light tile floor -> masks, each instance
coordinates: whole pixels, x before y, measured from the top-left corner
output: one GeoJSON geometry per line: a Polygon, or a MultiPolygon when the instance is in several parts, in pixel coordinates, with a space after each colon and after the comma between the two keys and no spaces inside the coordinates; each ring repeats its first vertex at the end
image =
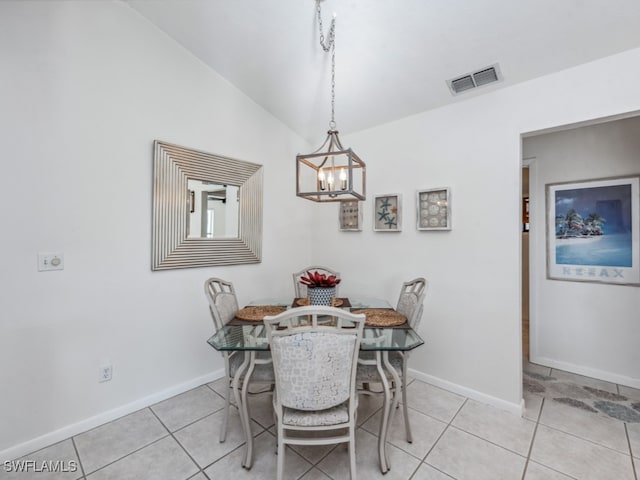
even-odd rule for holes
{"type": "MultiPolygon", "coordinates": [[[[598,416],[526,392],[526,412],[522,418],[414,379],[409,386],[410,411],[414,442],[410,444],[405,441],[402,409],[397,409],[389,437],[390,472],[383,476],[378,469],[376,448],[381,402],[380,398],[364,396],[360,400],[357,441],[357,474],[362,479],[381,478],[388,480],[570,480],[638,480],[640,476],[640,423],[627,423],[598,416]]],[[[192,390],[26,456],[21,460],[34,460],[39,466],[45,461],[77,462],[78,471],[62,473],[9,473],[0,466],[0,479],[172,480],[255,479],[275,478],[276,459],[270,394],[258,395],[250,399],[256,453],[253,469],[247,470],[240,467],[244,446],[237,410],[232,408],[226,442],[218,443],[219,428],[222,420],[222,382],[218,381],[192,390]]],[[[349,478],[346,446],[317,446],[288,449],[285,470],[287,479],[324,480],[349,478]]],[[[598,386],[640,400],[640,391],[598,381],[598,386]]],[[[591,385],[594,380],[564,372],[553,371],[579,384],[591,385]]],[[[552,370],[527,363],[524,367],[548,375],[552,370]]]]}

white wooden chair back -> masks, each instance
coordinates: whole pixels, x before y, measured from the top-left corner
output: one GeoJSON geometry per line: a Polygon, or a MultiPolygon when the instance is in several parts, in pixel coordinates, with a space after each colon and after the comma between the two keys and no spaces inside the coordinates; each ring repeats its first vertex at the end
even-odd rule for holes
{"type": "Polygon", "coordinates": [[[212,277],[206,280],[205,285],[205,293],[208,300],[211,314],[214,322],[214,326],[216,331],[220,329],[234,318],[235,314],[239,309],[236,295],[234,287],[232,283],[219,278],[212,277]]]}
{"type": "Polygon", "coordinates": [[[420,277],[403,283],[396,307],[396,311],[406,316],[409,324],[416,331],[420,322],[423,311],[423,304],[428,288],[428,283],[425,278],[420,277]]]}

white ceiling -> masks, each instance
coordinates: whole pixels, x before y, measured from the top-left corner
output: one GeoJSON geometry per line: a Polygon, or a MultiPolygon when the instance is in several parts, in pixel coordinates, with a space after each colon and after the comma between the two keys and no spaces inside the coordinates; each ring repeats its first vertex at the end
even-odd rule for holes
{"type": "MultiPolygon", "coordinates": [[[[326,32],[333,13],[337,13],[336,54],[336,124],[341,133],[353,132],[468,98],[640,46],[640,0],[324,0],[321,5],[326,32]],[[505,81],[452,97],[445,81],[497,62],[505,81]]],[[[320,48],[314,0],[123,0],[284,123],[314,144],[323,141],[330,119],[330,56],[320,48]]]]}

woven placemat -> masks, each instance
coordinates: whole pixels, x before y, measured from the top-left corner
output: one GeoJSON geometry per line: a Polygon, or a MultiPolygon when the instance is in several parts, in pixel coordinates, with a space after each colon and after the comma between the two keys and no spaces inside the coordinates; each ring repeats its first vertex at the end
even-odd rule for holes
{"type": "Polygon", "coordinates": [[[407,317],[391,309],[369,308],[367,309],[356,309],[351,311],[351,313],[358,314],[364,313],[366,316],[365,325],[380,327],[388,327],[397,326],[407,323],[407,317]]]}
{"type": "Polygon", "coordinates": [[[279,306],[265,305],[267,306],[247,306],[236,312],[235,317],[241,320],[250,321],[256,321],[261,322],[265,316],[269,316],[276,315],[285,311],[287,307],[279,306]]]}
{"type": "MultiPolygon", "coordinates": [[[[309,306],[310,304],[310,300],[309,296],[304,298],[299,298],[295,300],[295,305],[300,306],[309,306]]],[[[331,306],[335,307],[339,307],[343,305],[343,300],[339,298],[332,297],[331,300],[331,306]]]]}

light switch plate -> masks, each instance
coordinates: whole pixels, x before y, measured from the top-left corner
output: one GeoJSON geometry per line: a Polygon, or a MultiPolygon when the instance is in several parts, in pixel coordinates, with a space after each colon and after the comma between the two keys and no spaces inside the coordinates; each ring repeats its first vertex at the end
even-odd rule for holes
{"type": "Polygon", "coordinates": [[[64,270],[64,255],[61,253],[38,253],[38,271],[64,270]]]}

